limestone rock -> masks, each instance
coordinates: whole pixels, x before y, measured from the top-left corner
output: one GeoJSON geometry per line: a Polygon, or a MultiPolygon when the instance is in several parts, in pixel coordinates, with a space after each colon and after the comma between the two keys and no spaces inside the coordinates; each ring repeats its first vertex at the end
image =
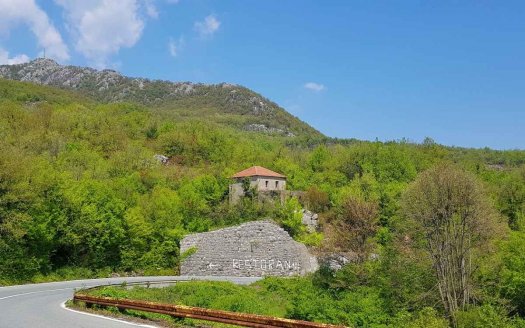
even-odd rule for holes
{"type": "Polygon", "coordinates": [[[154,157],[154,159],[158,161],[159,163],[166,164],[169,160],[170,159],[166,156],[161,154],[155,154],[154,157]]]}
{"type": "Polygon", "coordinates": [[[290,122],[294,122],[303,128],[308,129],[307,125],[288,114],[276,104],[253,91],[239,85],[225,83],[208,85],[208,84],[185,82],[173,82],[162,80],[152,80],[144,78],[127,77],[114,70],[108,69],[99,70],[87,67],[81,67],[69,65],[62,65],[49,58],[38,58],[26,63],[11,65],[0,65],[0,78],[29,82],[78,91],[99,101],[106,102],[138,102],[145,105],[171,105],[175,102],[183,101],[196,107],[201,106],[217,109],[225,112],[251,116],[250,121],[254,123],[248,130],[257,132],[274,133],[289,137],[295,136],[290,127],[290,122]]]}
{"type": "Polygon", "coordinates": [[[307,226],[307,229],[311,232],[313,232],[317,230],[319,226],[318,215],[318,214],[312,212],[307,210],[303,210],[302,223],[307,226]]]}
{"type": "Polygon", "coordinates": [[[330,253],[332,254],[327,254],[321,257],[320,260],[321,265],[328,268],[333,271],[337,271],[343,268],[347,264],[351,262],[355,262],[357,260],[357,256],[353,253],[330,253]]]}
{"type": "Polygon", "coordinates": [[[269,134],[278,134],[290,137],[295,137],[295,134],[285,129],[270,127],[264,124],[260,124],[252,123],[254,124],[249,124],[245,126],[245,130],[250,131],[261,132],[269,134]]]}

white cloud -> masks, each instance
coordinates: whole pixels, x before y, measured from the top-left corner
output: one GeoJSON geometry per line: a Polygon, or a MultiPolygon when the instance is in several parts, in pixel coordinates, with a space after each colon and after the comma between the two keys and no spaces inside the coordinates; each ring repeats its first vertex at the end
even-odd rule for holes
{"type": "MultiPolygon", "coordinates": [[[[138,0],[54,0],[58,5],[62,6],[65,10],[68,27],[75,41],[75,49],[87,58],[95,65],[99,67],[107,66],[107,63],[110,56],[118,53],[121,48],[134,46],[141,37],[145,23],[139,12],[141,8],[138,0]]],[[[156,12],[156,8],[152,9],[156,12]]]]}
{"type": "Polygon", "coordinates": [[[177,56],[184,45],[185,42],[183,37],[181,36],[178,41],[175,40],[171,38],[170,39],[168,43],[168,48],[169,52],[172,57],[177,57],[177,56]]]}
{"type": "Polygon", "coordinates": [[[184,48],[185,44],[185,40],[183,36],[182,36],[177,40],[172,39],[174,38],[170,38],[168,44],[168,49],[171,56],[176,57],[180,54],[181,50],[184,48]]]}
{"type": "Polygon", "coordinates": [[[200,34],[201,37],[205,37],[212,36],[219,28],[221,24],[221,23],[214,15],[210,15],[206,17],[205,17],[204,21],[196,22],[195,22],[194,26],[196,31],[200,34]]]}
{"type": "Polygon", "coordinates": [[[0,65],[12,65],[24,63],[29,61],[30,59],[27,55],[23,54],[16,55],[15,57],[9,58],[9,52],[5,50],[0,48],[0,65]]]}
{"type": "Polygon", "coordinates": [[[154,3],[154,0],[144,0],[144,7],[145,5],[147,15],[152,18],[157,19],[159,15],[158,9],[156,7],[154,3]]]}
{"type": "Polygon", "coordinates": [[[169,52],[171,56],[176,57],[178,51],[177,46],[174,40],[170,40],[168,44],[169,52]]]}
{"type": "Polygon", "coordinates": [[[325,88],[326,87],[322,84],[317,83],[313,82],[309,82],[305,84],[304,83],[304,88],[305,88],[312,91],[316,92],[320,92],[324,90],[325,88]]]}
{"type": "Polygon", "coordinates": [[[65,61],[70,58],[67,46],[64,43],[60,34],[53,25],[46,14],[35,2],[35,0],[0,0],[0,33],[7,35],[13,26],[20,23],[28,25],[37,39],[38,46],[45,50],[47,56],[60,61],[65,61]]]}

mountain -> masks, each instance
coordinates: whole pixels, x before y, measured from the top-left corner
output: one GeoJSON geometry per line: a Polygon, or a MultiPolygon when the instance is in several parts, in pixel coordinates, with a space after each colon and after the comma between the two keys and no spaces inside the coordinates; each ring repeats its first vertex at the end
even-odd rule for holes
{"type": "Polygon", "coordinates": [[[324,137],[321,133],[309,125],[287,112],[276,104],[250,89],[237,85],[225,83],[211,85],[207,84],[187,82],[175,82],[123,76],[118,72],[110,69],[98,70],[86,67],[70,66],[61,65],[51,59],[39,58],[27,63],[15,65],[6,65],[0,66],[0,78],[29,82],[57,87],[76,91],[88,97],[101,102],[137,102],[151,108],[180,111],[187,118],[204,118],[245,130],[289,137],[301,136],[316,137],[324,137]]]}

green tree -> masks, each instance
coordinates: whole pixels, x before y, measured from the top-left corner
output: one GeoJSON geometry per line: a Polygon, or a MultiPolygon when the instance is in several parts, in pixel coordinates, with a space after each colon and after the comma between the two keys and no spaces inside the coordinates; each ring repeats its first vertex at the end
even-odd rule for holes
{"type": "Polygon", "coordinates": [[[293,237],[297,237],[303,233],[305,229],[302,223],[302,208],[297,198],[293,197],[286,200],[283,205],[279,206],[277,212],[277,218],[285,230],[293,237]]]}
{"type": "Polygon", "coordinates": [[[488,243],[497,233],[498,218],[482,188],[476,178],[451,164],[442,164],[422,173],[414,183],[410,185],[403,198],[403,212],[408,219],[414,222],[415,227],[419,228],[426,244],[426,248],[432,260],[442,304],[453,325],[457,324],[456,315],[457,311],[464,310],[472,301],[474,282],[473,275],[477,258],[477,250],[488,243]]]}
{"type": "Polygon", "coordinates": [[[515,309],[521,316],[525,316],[525,232],[521,231],[512,231],[507,241],[502,242],[501,249],[501,253],[503,265],[498,282],[501,289],[501,293],[503,297],[510,300],[515,309]]]}

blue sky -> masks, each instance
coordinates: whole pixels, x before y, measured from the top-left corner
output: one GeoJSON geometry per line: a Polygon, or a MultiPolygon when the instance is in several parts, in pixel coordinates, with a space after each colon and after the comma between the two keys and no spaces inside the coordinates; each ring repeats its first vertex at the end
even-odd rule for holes
{"type": "Polygon", "coordinates": [[[347,138],[390,140],[405,138],[418,142],[428,136],[443,144],[472,147],[490,147],[500,149],[525,149],[525,1],[303,1],[117,0],[0,0],[0,63],[16,63],[40,56],[45,47],[47,55],[62,63],[114,68],[127,75],[170,80],[212,83],[226,82],[244,85],[264,95],[329,136],[347,138]]]}

